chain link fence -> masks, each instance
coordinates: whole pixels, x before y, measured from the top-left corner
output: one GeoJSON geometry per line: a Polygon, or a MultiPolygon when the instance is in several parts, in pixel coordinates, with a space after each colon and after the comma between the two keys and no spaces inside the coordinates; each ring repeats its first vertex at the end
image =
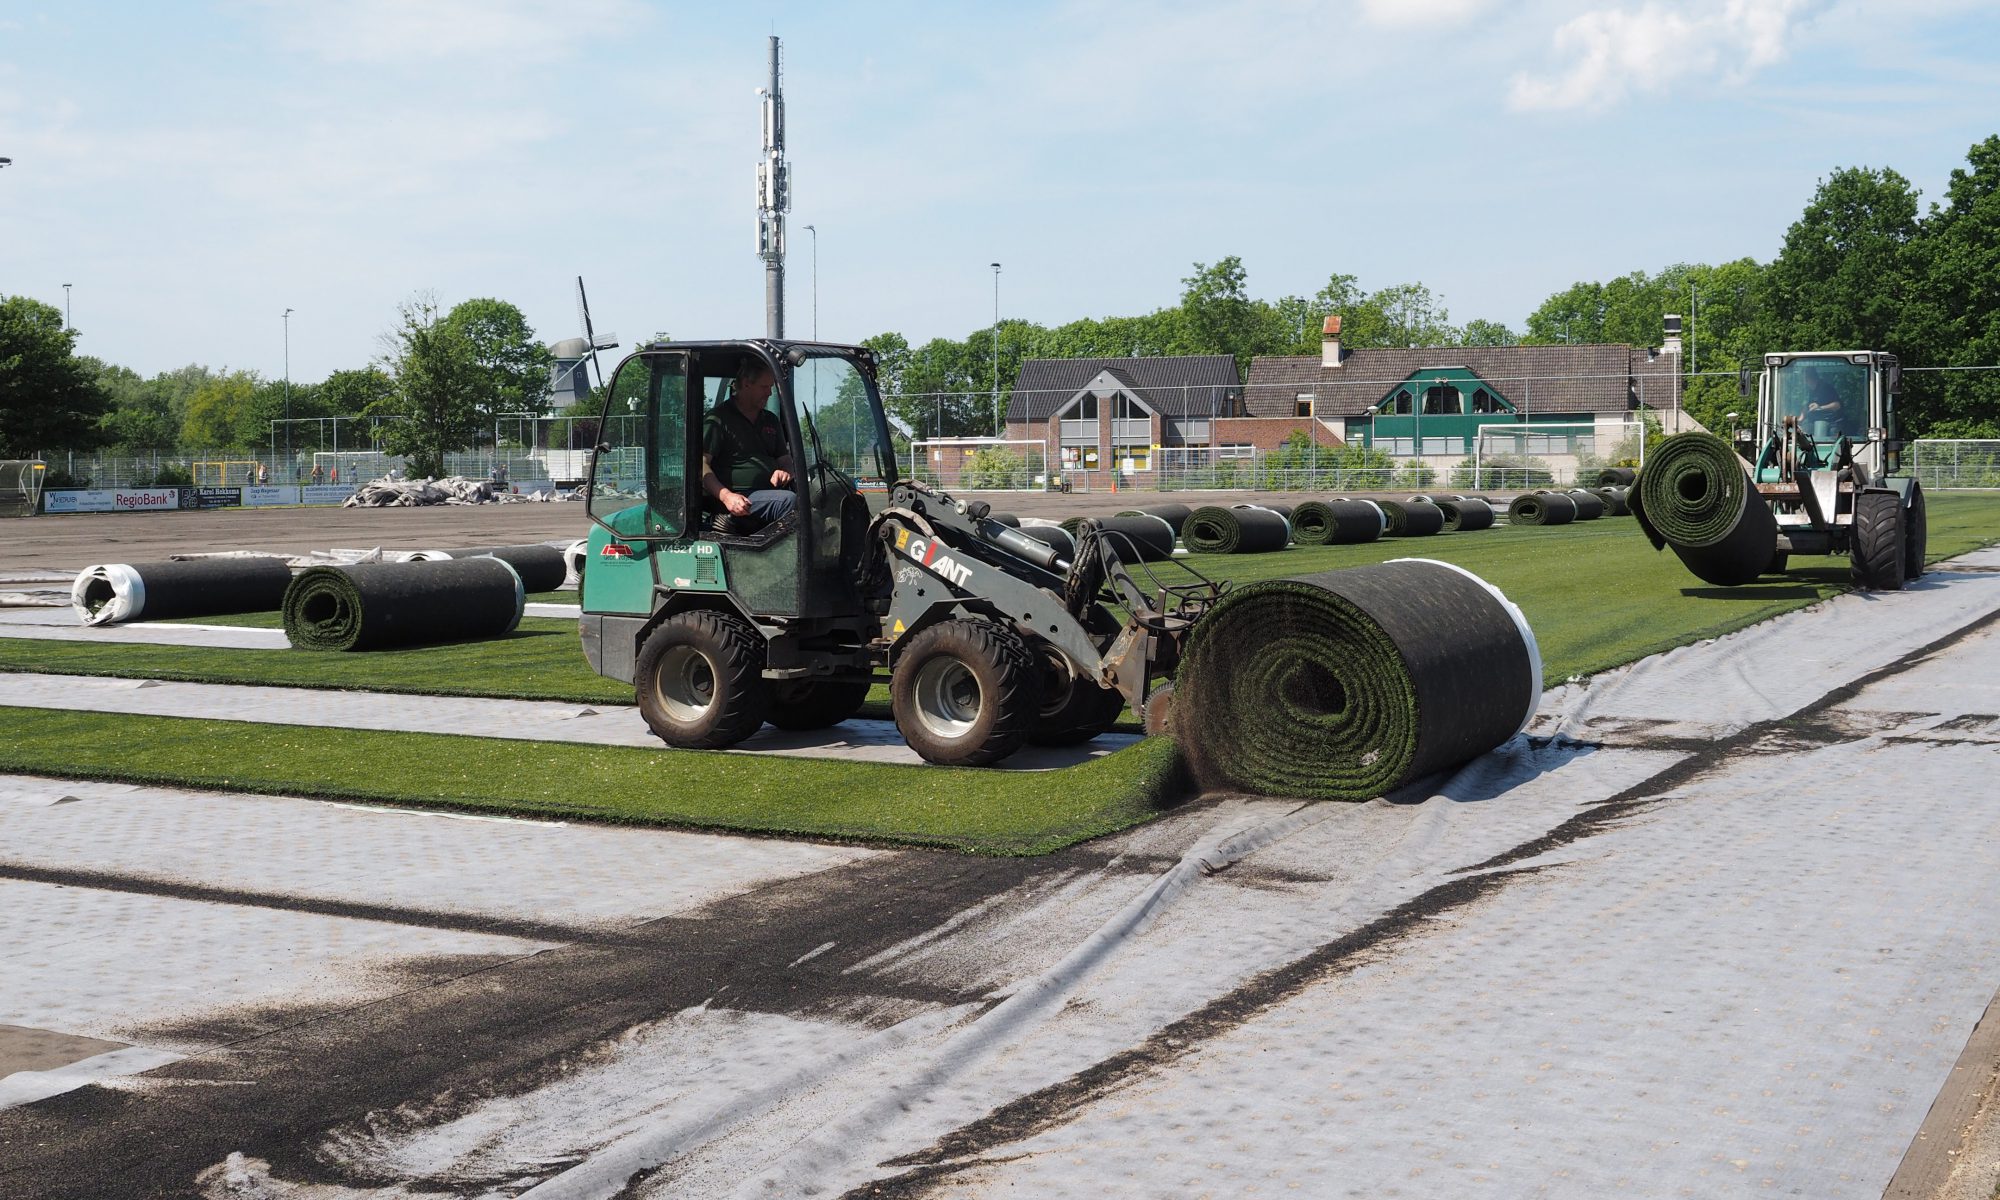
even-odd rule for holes
{"type": "Polygon", "coordinates": [[[1909,470],[1923,487],[1932,490],[1958,488],[1965,489],[2000,488],[2000,440],[1939,439],[1914,441],[1910,444],[1909,470]]]}

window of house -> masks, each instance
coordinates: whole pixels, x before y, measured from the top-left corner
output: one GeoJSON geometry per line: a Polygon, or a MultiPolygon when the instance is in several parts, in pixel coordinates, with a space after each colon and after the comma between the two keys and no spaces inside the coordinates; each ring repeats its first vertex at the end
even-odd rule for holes
{"type": "Polygon", "coordinates": [[[1232,459],[1249,458],[1253,456],[1255,450],[1251,444],[1243,443],[1231,443],[1217,446],[1215,452],[1216,458],[1232,459]]]}
{"type": "Polygon", "coordinates": [[[1423,415],[1455,415],[1463,413],[1461,393],[1454,385],[1434,385],[1425,390],[1423,415]]]}
{"type": "Polygon", "coordinates": [[[1315,393],[1304,392],[1295,394],[1295,417],[1308,418],[1314,416],[1315,393]]]}
{"type": "Polygon", "coordinates": [[[1387,415],[1410,415],[1413,410],[1412,406],[1413,402],[1412,394],[1405,388],[1397,392],[1387,401],[1383,411],[1387,415]]]}
{"type": "Polygon", "coordinates": [[[1472,402],[1472,411],[1476,414],[1496,413],[1502,411],[1500,404],[1486,389],[1482,388],[1475,391],[1472,402]]]}
{"type": "Polygon", "coordinates": [[[1098,417],[1097,396],[1093,394],[1085,394],[1066,415],[1066,419],[1095,421],[1098,417]]]}

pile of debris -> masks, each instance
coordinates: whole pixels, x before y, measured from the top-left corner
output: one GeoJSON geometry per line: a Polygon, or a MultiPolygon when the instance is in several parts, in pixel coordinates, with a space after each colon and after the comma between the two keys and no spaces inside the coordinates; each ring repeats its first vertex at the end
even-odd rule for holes
{"type": "Polygon", "coordinates": [[[441,479],[401,480],[381,478],[362,485],[344,503],[344,507],[405,507],[447,504],[462,505],[501,502],[516,502],[527,499],[490,482],[462,477],[449,477],[441,479]]]}

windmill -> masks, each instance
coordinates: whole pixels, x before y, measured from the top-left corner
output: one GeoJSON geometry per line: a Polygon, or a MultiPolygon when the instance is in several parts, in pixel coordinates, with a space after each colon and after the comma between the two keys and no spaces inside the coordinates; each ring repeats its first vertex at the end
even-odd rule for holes
{"type": "Polygon", "coordinates": [[[595,335],[583,279],[579,276],[576,282],[578,317],[584,336],[565,339],[548,347],[554,359],[551,368],[551,390],[557,403],[566,406],[587,401],[591,391],[593,373],[597,387],[604,387],[604,381],[597,351],[616,348],[619,344],[615,334],[595,335]]]}

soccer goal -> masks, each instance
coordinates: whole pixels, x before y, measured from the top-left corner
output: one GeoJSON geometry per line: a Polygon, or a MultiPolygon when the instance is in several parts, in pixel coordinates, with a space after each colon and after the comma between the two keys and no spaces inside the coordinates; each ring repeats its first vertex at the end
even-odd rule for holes
{"type": "Polygon", "coordinates": [[[909,476],[917,481],[949,490],[976,491],[1038,491],[1048,487],[1047,442],[1038,439],[946,438],[910,442],[909,476]]]}
{"type": "Polygon", "coordinates": [[[191,462],[190,471],[194,485],[202,487],[232,487],[253,486],[257,484],[260,464],[254,460],[211,460],[191,462]]]}
{"type": "Polygon", "coordinates": [[[320,451],[313,454],[313,476],[305,482],[333,484],[358,484],[387,477],[391,467],[398,464],[392,456],[376,451],[320,451]]]}
{"type": "Polygon", "coordinates": [[[29,516],[38,513],[41,491],[46,475],[46,464],[38,460],[0,460],[0,517],[29,516]]]}
{"type": "Polygon", "coordinates": [[[1486,425],[1479,429],[1472,459],[1452,469],[1448,486],[1475,489],[1531,489],[1575,482],[1580,460],[1598,455],[1598,427],[1595,422],[1486,425]]]}

